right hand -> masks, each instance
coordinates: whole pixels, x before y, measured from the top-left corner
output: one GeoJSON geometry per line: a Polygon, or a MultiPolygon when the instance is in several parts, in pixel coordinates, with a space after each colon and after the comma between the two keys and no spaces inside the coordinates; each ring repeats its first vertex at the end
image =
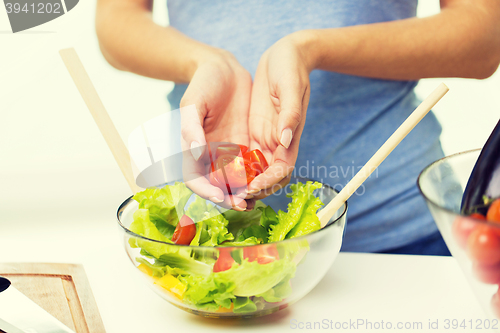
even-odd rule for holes
{"type": "Polygon", "coordinates": [[[207,142],[227,142],[249,145],[248,122],[248,116],[252,84],[251,76],[229,52],[221,51],[204,61],[198,66],[181,101],[181,143],[184,154],[183,174],[187,186],[197,194],[206,199],[211,200],[226,207],[231,207],[237,210],[245,210],[253,205],[252,201],[225,194],[221,189],[212,185],[206,177],[207,173],[206,163],[209,162],[208,155],[207,142]],[[195,108],[187,107],[194,104],[195,108]]]}

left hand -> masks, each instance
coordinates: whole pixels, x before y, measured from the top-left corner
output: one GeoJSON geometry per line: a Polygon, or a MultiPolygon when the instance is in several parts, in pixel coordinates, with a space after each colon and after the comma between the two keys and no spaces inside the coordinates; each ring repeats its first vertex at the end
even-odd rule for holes
{"type": "Polygon", "coordinates": [[[294,33],[278,41],[262,55],[258,65],[252,90],[249,118],[250,149],[260,149],[269,163],[269,168],[263,173],[254,179],[248,187],[249,197],[261,199],[273,193],[288,183],[298,155],[300,139],[306,118],[306,113],[310,95],[309,73],[312,69],[308,56],[304,50],[304,42],[300,33],[294,33]]]}

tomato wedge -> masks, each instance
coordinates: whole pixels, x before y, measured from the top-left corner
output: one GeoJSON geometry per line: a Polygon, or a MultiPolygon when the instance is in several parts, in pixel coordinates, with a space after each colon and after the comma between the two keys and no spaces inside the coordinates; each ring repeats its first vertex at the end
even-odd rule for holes
{"type": "Polygon", "coordinates": [[[222,144],[217,147],[216,152],[216,159],[221,156],[224,155],[242,156],[247,152],[248,148],[247,146],[235,144],[222,144]]]}
{"type": "Polygon", "coordinates": [[[219,256],[213,267],[213,272],[219,272],[224,271],[230,269],[235,262],[231,255],[231,249],[227,248],[219,248],[219,256]]]}
{"type": "Polygon", "coordinates": [[[215,186],[230,194],[236,189],[247,185],[253,181],[255,177],[262,173],[268,168],[268,164],[264,156],[260,150],[256,149],[249,152],[247,146],[235,144],[222,144],[217,147],[215,160],[210,150],[209,152],[211,159],[211,172],[209,176],[210,183],[215,186]]]}
{"type": "Polygon", "coordinates": [[[247,185],[247,180],[246,169],[243,158],[238,156],[230,155],[223,155],[218,157],[215,163],[216,175],[219,181],[228,185],[231,189],[235,189],[247,185]]]}
{"type": "Polygon", "coordinates": [[[250,165],[252,169],[256,171],[257,175],[258,175],[264,172],[268,167],[269,166],[262,152],[258,149],[254,149],[254,150],[247,152],[243,154],[243,158],[244,158],[246,163],[250,165]]]}
{"type": "Polygon", "coordinates": [[[500,199],[496,199],[490,206],[488,209],[486,218],[487,218],[488,221],[500,223],[500,199]]]}
{"type": "Polygon", "coordinates": [[[267,264],[279,259],[279,254],[277,248],[273,243],[269,245],[261,245],[249,247],[245,247],[243,250],[243,258],[248,260],[249,262],[256,261],[260,264],[267,264]]]}
{"type": "Polygon", "coordinates": [[[196,233],[196,226],[191,218],[184,214],[177,225],[171,240],[176,244],[189,245],[193,239],[196,233]]]}

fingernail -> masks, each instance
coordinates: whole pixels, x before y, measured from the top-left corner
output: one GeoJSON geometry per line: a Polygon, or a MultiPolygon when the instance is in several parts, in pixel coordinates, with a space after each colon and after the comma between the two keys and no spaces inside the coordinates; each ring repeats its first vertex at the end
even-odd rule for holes
{"type": "Polygon", "coordinates": [[[233,209],[239,211],[245,211],[246,208],[242,208],[238,206],[234,206],[233,209]]]}
{"type": "Polygon", "coordinates": [[[246,190],[246,193],[252,195],[250,194],[254,194],[260,192],[260,190],[258,189],[254,189],[252,190],[246,190]]]}
{"type": "Polygon", "coordinates": [[[190,146],[192,155],[197,162],[201,156],[202,152],[201,148],[199,143],[195,141],[193,141],[190,146]]]}
{"type": "Polygon", "coordinates": [[[236,197],[245,199],[248,195],[246,192],[244,192],[237,194],[236,197]]]}
{"type": "Polygon", "coordinates": [[[212,202],[219,203],[223,202],[225,200],[221,199],[218,198],[214,196],[209,198],[212,202]]]}
{"type": "Polygon", "coordinates": [[[289,128],[283,129],[280,141],[281,145],[288,149],[292,140],[292,130],[289,128]]]}

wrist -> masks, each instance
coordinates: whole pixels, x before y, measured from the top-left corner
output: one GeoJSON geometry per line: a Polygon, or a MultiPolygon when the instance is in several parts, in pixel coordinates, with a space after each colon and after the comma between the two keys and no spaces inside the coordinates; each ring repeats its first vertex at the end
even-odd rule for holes
{"type": "Polygon", "coordinates": [[[309,73],[313,70],[318,68],[321,61],[321,54],[319,44],[319,38],[317,30],[311,30],[304,30],[298,31],[293,33],[288,36],[289,37],[299,53],[300,57],[302,58],[307,69],[309,73]]]}
{"type": "Polygon", "coordinates": [[[208,45],[204,45],[195,53],[196,55],[192,60],[188,72],[189,81],[200,67],[209,63],[216,66],[222,66],[226,67],[235,60],[234,56],[230,52],[223,49],[219,49],[208,45]]]}

